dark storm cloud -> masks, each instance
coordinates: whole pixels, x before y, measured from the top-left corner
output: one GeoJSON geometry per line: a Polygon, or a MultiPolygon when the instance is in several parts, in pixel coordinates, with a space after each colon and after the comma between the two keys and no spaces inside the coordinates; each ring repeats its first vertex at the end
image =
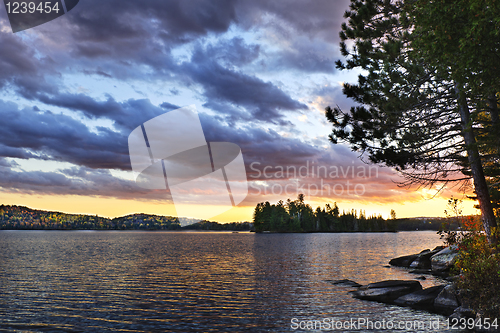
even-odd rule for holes
{"type": "MultiPolygon", "coordinates": [[[[0,127],[0,139],[8,148],[29,154],[46,154],[50,159],[70,162],[80,165],[52,172],[36,171],[19,171],[19,165],[13,161],[0,158],[0,186],[6,191],[23,193],[88,195],[140,200],[169,201],[168,193],[164,191],[151,191],[141,189],[132,181],[114,177],[107,168],[115,168],[130,169],[126,149],[119,144],[126,141],[125,135],[98,128],[96,133],[89,131],[87,127],[79,121],[67,116],[34,109],[20,109],[13,103],[0,102],[1,110],[7,110],[5,121],[0,127]]],[[[305,142],[295,137],[286,137],[272,130],[249,125],[234,127],[226,124],[207,114],[200,114],[201,122],[208,141],[225,141],[237,143],[242,150],[249,181],[263,180],[271,184],[275,182],[290,182],[294,175],[290,174],[278,177],[273,176],[280,166],[300,168],[313,163],[317,165],[349,167],[362,164],[347,147],[339,146],[334,150],[318,146],[317,143],[305,142]],[[265,174],[265,168],[272,168],[265,174]]],[[[386,195],[391,198],[395,195],[385,186],[390,180],[391,173],[381,171],[381,177],[360,180],[371,192],[366,192],[377,196],[386,195]]],[[[253,186],[250,190],[251,195],[244,203],[250,205],[261,200],[253,186]]],[[[320,179],[307,177],[300,180],[301,184],[311,185],[315,188],[320,185],[320,179]]],[[[345,179],[329,180],[332,184],[343,183],[352,179],[350,175],[345,179]]],[[[359,200],[367,200],[366,195],[359,200]]],[[[132,104],[138,101],[128,101],[132,104]]]]}
{"type": "MultiPolygon", "coordinates": [[[[188,86],[194,84],[203,86],[202,93],[207,102],[203,105],[221,114],[225,114],[228,121],[245,121],[256,120],[275,123],[287,124],[283,111],[306,110],[307,106],[293,99],[273,84],[262,80],[253,75],[249,75],[236,69],[240,66],[253,61],[258,57],[259,49],[258,45],[247,45],[239,37],[204,46],[198,44],[189,62],[185,62],[176,67],[171,71],[188,86]]],[[[109,95],[105,101],[97,101],[84,94],[75,94],[59,93],[52,96],[45,94],[38,94],[37,99],[49,105],[53,105],[83,112],[85,116],[93,118],[108,118],[120,125],[132,129],[144,122],[149,116],[153,117],[161,113],[158,108],[146,103],[134,102],[118,103],[109,95]],[[135,121],[137,116],[141,116],[140,121],[135,121]]]]}
{"type": "MultiPolygon", "coordinates": [[[[71,117],[46,111],[41,111],[37,108],[28,108],[20,109],[15,103],[0,101],[0,109],[4,118],[0,125],[0,156],[26,159],[35,158],[68,162],[92,168],[119,169],[130,170],[130,164],[128,155],[127,138],[131,130],[146,121],[177,107],[166,102],[160,107],[152,105],[149,100],[129,100],[119,104],[111,98],[102,102],[97,102],[85,96],[61,96],[57,103],[52,99],[51,104],[84,113],[90,118],[100,117],[104,114],[115,121],[115,126],[120,132],[113,131],[107,128],[98,127],[96,132],[91,131],[85,124],[71,117]]],[[[201,120],[207,140],[235,142],[241,146],[248,161],[266,160],[278,163],[293,162],[293,160],[313,156],[318,150],[296,138],[284,138],[274,131],[250,125],[235,128],[215,117],[200,113],[201,120]],[[289,154],[279,154],[284,152],[289,154]]]]}
{"type": "MultiPolygon", "coordinates": [[[[305,110],[307,106],[294,100],[273,84],[236,70],[225,67],[220,63],[232,64],[236,63],[240,65],[250,62],[257,57],[259,48],[255,45],[245,45],[240,38],[222,42],[214,45],[210,44],[206,47],[198,46],[189,62],[184,63],[176,69],[177,75],[184,77],[187,84],[194,83],[201,85],[204,89],[203,94],[207,101],[204,105],[225,116],[227,121],[248,121],[257,120],[265,122],[278,122],[282,124],[288,124],[282,111],[305,110]]],[[[87,117],[95,119],[100,118],[107,118],[114,121],[117,125],[128,129],[132,129],[149,119],[161,114],[165,111],[155,106],[146,100],[130,100],[120,103],[109,95],[105,101],[98,101],[84,94],[76,94],[61,93],[53,95],[43,94],[37,94],[38,100],[46,104],[81,112],[87,117]]],[[[170,110],[175,109],[174,105],[167,103],[162,103],[162,109],[168,104],[170,110]]]]}
{"type": "MultiPolygon", "coordinates": [[[[206,57],[207,51],[199,47],[194,52],[190,62],[183,65],[184,72],[189,78],[202,85],[204,89],[204,95],[208,100],[206,106],[210,107],[215,103],[228,103],[245,108],[246,112],[256,120],[273,122],[276,121],[281,121],[284,116],[283,111],[296,110],[303,110],[309,107],[293,99],[272,83],[263,81],[255,76],[249,75],[237,70],[227,68],[223,66],[212,57],[206,57]]],[[[213,52],[213,48],[209,48],[208,53],[213,52]]],[[[248,119],[244,115],[243,119],[248,119]]]]}
{"type": "Polygon", "coordinates": [[[336,71],[335,62],[340,56],[338,49],[327,43],[320,43],[310,40],[296,40],[293,44],[286,48],[273,54],[264,62],[265,67],[272,71],[294,70],[311,73],[333,73],[336,71]]]}
{"type": "Polygon", "coordinates": [[[266,24],[290,39],[296,34],[306,35],[312,38],[317,36],[328,42],[339,42],[338,32],[340,25],[343,21],[343,15],[346,9],[348,9],[349,0],[302,0],[280,1],[254,0],[243,0],[238,2],[237,11],[240,22],[248,27],[259,26],[266,24]],[[266,15],[272,15],[277,18],[282,22],[279,22],[275,19],[271,19],[266,23],[266,15]],[[283,22],[287,27],[280,26],[283,22]]]}
{"type": "Polygon", "coordinates": [[[179,108],[178,106],[165,102],[158,107],[153,105],[148,99],[132,99],[122,102],[117,102],[113,97],[108,95],[106,100],[102,101],[98,101],[84,94],[59,94],[52,97],[45,95],[40,95],[38,99],[46,104],[60,107],[75,111],[81,112],[85,117],[93,119],[109,119],[113,121],[115,126],[118,130],[123,131],[123,135],[128,135],[132,130],[146,121],[168,111],[179,108]]]}
{"type": "MultiPolygon", "coordinates": [[[[92,133],[84,125],[73,119],[63,115],[55,115],[48,112],[24,109],[20,110],[12,103],[0,104],[3,109],[13,110],[8,115],[10,120],[0,130],[6,136],[10,136],[9,129],[24,135],[7,141],[5,137],[0,137],[2,141],[23,151],[32,149],[38,153],[51,154],[52,158],[82,165],[52,172],[34,171],[20,171],[16,162],[0,159],[0,186],[6,191],[23,193],[64,194],[87,195],[144,200],[155,200],[162,201],[169,200],[166,191],[151,191],[141,189],[132,181],[114,177],[107,168],[120,168],[115,151],[105,151],[106,147],[95,145],[96,141],[112,145],[113,141],[121,142],[125,141],[119,134],[102,132],[92,133]],[[56,142],[59,149],[46,149],[45,144],[50,141],[56,142]],[[26,115],[33,113],[31,119],[34,123],[30,125],[26,115]],[[113,164],[102,164],[107,160],[113,164]],[[96,150],[103,154],[98,157],[96,150]],[[87,161],[82,156],[90,156],[87,161]]],[[[317,165],[350,167],[361,164],[353,153],[343,146],[339,146],[335,151],[304,142],[294,137],[287,138],[274,131],[248,125],[234,128],[221,122],[206,114],[200,114],[201,122],[208,141],[226,141],[238,143],[242,150],[249,181],[263,180],[272,184],[277,181],[291,182],[294,175],[289,173],[284,176],[274,177],[277,167],[293,167],[297,169],[313,163],[317,165]],[[265,168],[270,168],[265,174],[265,168]]],[[[381,172],[381,177],[360,180],[375,195],[379,196],[391,190],[383,186],[389,182],[390,173],[381,172]]],[[[255,191],[255,186],[250,189],[251,196],[244,203],[251,205],[261,200],[255,191]]],[[[307,177],[300,180],[301,184],[319,186],[320,179],[307,177]]],[[[350,173],[346,179],[328,181],[335,183],[344,183],[351,178],[350,173]]],[[[128,155],[126,165],[128,169],[128,155]]]]}
{"type": "MultiPolygon", "coordinates": [[[[104,91],[101,97],[95,98],[65,86],[64,76],[79,73],[105,80],[133,81],[141,91],[140,82],[169,82],[177,84],[176,88],[167,87],[174,95],[184,88],[193,88],[204,105],[214,111],[214,116],[200,115],[207,140],[235,142],[242,148],[247,169],[252,162],[259,162],[263,165],[301,165],[307,160],[319,160],[324,152],[318,145],[302,140],[299,132],[286,136],[265,127],[268,123],[281,125],[289,130],[293,129],[288,119],[290,113],[307,111],[308,107],[290,96],[281,84],[259,78],[254,69],[264,63],[265,71],[286,72],[290,69],[314,73],[331,73],[334,53],[331,43],[337,41],[341,15],[347,6],[345,1],[167,1],[163,0],[129,1],[118,0],[80,2],[69,14],[29,32],[15,35],[4,30],[0,34],[0,88],[11,89],[42,109],[57,107],[74,113],[75,117],[38,110],[0,101],[0,156],[26,159],[33,158],[72,162],[78,167],[54,173],[4,171],[0,186],[58,194],[68,193],[93,195],[128,196],[122,192],[143,193],[129,187],[136,184],[112,176],[107,169],[130,170],[127,142],[129,132],[144,122],[179,106],[166,101],[158,106],[145,99],[120,100],[104,91]],[[252,33],[267,29],[276,32],[278,40],[287,43],[286,47],[277,43],[272,51],[264,49],[272,42],[264,33],[250,43],[239,37],[224,38],[220,35],[231,30],[230,36],[242,30],[252,33]],[[114,129],[102,128],[92,130],[77,118],[112,120],[114,129]],[[172,51],[180,47],[186,47],[179,54],[172,51]]],[[[327,156],[322,163],[345,163],[345,157],[327,156]]],[[[0,24],[6,25],[6,18],[0,14],[0,24]]]]}
{"type": "MultiPolygon", "coordinates": [[[[55,49],[53,44],[44,45],[37,43],[38,50],[51,56],[61,69],[72,62],[71,66],[76,68],[80,67],[83,72],[109,77],[124,78],[145,75],[133,66],[138,64],[149,66],[155,71],[154,75],[167,75],[174,71],[175,62],[170,56],[170,52],[174,47],[188,43],[209,35],[227,32],[232,25],[247,29],[262,28],[263,18],[270,14],[280,18],[280,23],[288,26],[280,31],[290,34],[289,40],[293,41],[295,36],[307,36],[321,39],[326,42],[337,41],[337,30],[340,24],[343,11],[348,6],[346,1],[216,1],[169,1],[159,0],[137,1],[109,0],[105,1],[87,1],[80,3],[77,9],[53,22],[41,26],[36,29],[58,45],[55,49]],[[94,69],[102,64],[101,69],[94,69]]],[[[305,70],[318,71],[331,69],[331,64],[323,51],[307,50],[302,47],[304,43],[294,42],[293,50],[284,50],[280,56],[285,63],[305,70]]],[[[22,50],[23,46],[11,40],[4,40],[1,45],[3,53],[13,56],[18,55],[18,64],[31,67],[31,72],[39,71],[43,64],[33,64],[32,50],[22,50]]],[[[240,57],[251,57],[258,52],[238,53],[238,39],[234,39],[231,53],[226,54],[227,59],[234,67],[249,60],[240,57]]],[[[6,25],[6,16],[2,12],[2,19],[6,25]]],[[[4,39],[7,33],[2,33],[4,39]]],[[[14,35],[8,34],[14,40],[14,35]]]]}
{"type": "Polygon", "coordinates": [[[47,81],[45,75],[54,73],[54,62],[50,57],[36,56],[36,51],[32,46],[20,39],[14,34],[6,32],[0,32],[0,89],[10,90],[20,94],[24,97],[29,98],[38,92],[45,92],[52,93],[57,91],[57,87],[47,81]]]}
{"type": "Polygon", "coordinates": [[[308,107],[293,99],[289,95],[272,83],[240,70],[240,66],[250,63],[259,57],[260,45],[247,45],[242,38],[222,39],[204,46],[198,45],[188,62],[179,63],[171,54],[172,47],[192,41],[209,33],[225,32],[236,19],[233,8],[234,2],[221,9],[221,3],[197,2],[178,2],[148,1],[143,3],[110,1],[95,3],[92,10],[85,8],[93,2],[87,2],[63,21],[66,29],[48,24],[39,28],[48,37],[62,46],[57,49],[41,40],[35,40],[34,47],[28,50],[17,38],[14,43],[7,42],[13,49],[6,49],[4,58],[19,67],[5,74],[25,98],[38,100],[49,105],[78,109],[88,116],[97,117],[108,117],[119,124],[122,120],[113,118],[117,104],[110,96],[106,102],[97,102],[86,96],[66,93],[61,80],[61,73],[80,71],[86,74],[118,79],[165,80],[182,83],[187,86],[200,85],[203,89],[202,94],[208,106],[219,112],[226,110],[230,111],[228,118],[233,121],[254,119],[284,124],[283,111],[304,110],[308,107]],[[48,67],[41,60],[33,62],[35,50],[44,54],[48,67]],[[15,63],[18,53],[28,54],[31,61],[15,63]],[[177,37],[173,38],[166,36],[166,32],[177,37]],[[42,68],[58,68],[51,71],[42,68]]]}
{"type": "MultiPolygon", "coordinates": [[[[212,33],[225,33],[236,19],[233,1],[171,1],[159,0],[137,1],[108,0],[106,1],[86,1],[79,4],[78,9],[63,17],[60,25],[43,25],[44,33],[61,42],[66,48],[65,53],[70,55],[65,61],[72,61],[79,59],[77,66],[87,71],[97,64],[106,69],[105,74],[119,79],[160,77],[164,79],[175,73],[175,62],[170,53],[173,48],[196,40],[212,33]],[[146,74],[143,66],[147,66],[153,70],[146,74]],[[65,26],[61,31],[61,25],[65,26]]],[[[100,70],[93,70],[99,74],[100,70]]]]}
{"type": "Polygon", "coordinates": [[[200,36],[204,36],[211,32],[219,33],[225,32],[236,19],[235,8],[236,2],[228,0],[213,1],[197,0],[186,1],[182,0],[171,1],[159,0],[137,1],[108,0],[106,1],[86,1],[79,4],[79,11],[72,11],[73,17],[69,19],[72,24],[78,27],[74,37],[85,42],[111,42],[132,37],[145,37],[150,38],[152,34],[164,41],[171,43],[184,43],[200,36]]]}
{"type": "Polygon", "coordinates": [[[0,124],[0,151],[4,157],[52,159],[58,161],[64,161],[93,168],[105,168],[130,169],[126,136],[102,127],[97,127],[97,133],[92,132],[81,122],[63,114],[55,114],[49,111],[37,111],[32,108],[20,109],[15,103],[0,101],[0,108],[3,118],[0,124]]]}
{"type": "Polygon", "coordinates": [[[22,147],[10,147],[3,144],[0,144],[0,156],[4,157],[8,157],[24,159],[34,158],[35,159],[49,160],[50,158],[51,157],[43,153],[38,153],[40,152],[35,153],[26,149],[22,147]]]}
{"type": "Polygon", "coordinates": [[[248,166],[253,162],[259,162],[271,165],[292,165],[299,164],[308,159],[316,159],[322,150],[314,146],[295,137],[284,137],[274,130],[248,125],[242,125],[235,127],[223,123],[211,116],[204,114],[200,114],[201,122],[207,141],[232,142],[237,144],[241,147],[248,173],[248,166]]]}
{"type": "MultiPolygon", "coordinates": [[[[210,59],[213,61],[217,61],[223,64],[231,66],[241,66],[250,63],[258,58],[260,49],[260,46],[256,44],[246,44],[242,38],[236,37],[230,40],[222,40],[215,44],[209,44],[206,49],[202,54],[203,57],[210,59]]],[[[200,59],[199,52],[196,56],[200,59]]],[[[201,52],[199,48],[197,51],[201,52]]]]}
{"type": "Polygon", "coordinates": [[[271,71],[288,70],[294,70],[306,72],[335,73],[334,61],[341,57],[338,46],[340,41],[338,33],[340,25],[344,20],[343,15],[349,4],[349,0],[311,0],[289,1],[244,0],[238,2],[237,10],[240,26],[244,26],[250,29],[257,26],[264,28],[273,33],[264,34],[264,38],[268,38],[279,50],[268,53],[263,62],[264,68],[271,71]]]}

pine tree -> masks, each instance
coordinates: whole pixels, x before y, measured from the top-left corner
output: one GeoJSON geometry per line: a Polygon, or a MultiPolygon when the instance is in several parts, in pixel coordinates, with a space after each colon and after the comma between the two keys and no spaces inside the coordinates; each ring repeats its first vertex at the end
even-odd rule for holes
{"type": "Polygon", "coordinates": [[[450,182],[465,182],[472,177],[484,221],[485,230],[490,236],[490,229],[496,225],[483,169],[483,160],[477,145],[474,125],[477,119],[470,114],[471,105],[467,94],[476,93],[475,100],[479,100],[479,90],[475,90],[445,73],[440,62],[428,61],[427,57],[430,53],[420,49],[420,37],[425,33],[416,17],[416,12],[405,7],[404,1],[375,0],[353,1],[345,15],[349,22],[343,24],[341,34],[341,51],[346,58],[345,62],[337,61],[337,68],[362,71],[356,84],[344,84],[343,94],[360,104],[346,113],[339,108],[326,107],[326,116],[334,127],[329,139],[334,143],[347,142],[354,151],[359,151],[373,163],[379,163],[395,168],[407,179],[402,185],[432,186],[440,182],[443,187],[450,182]],[[348,50],[348,43],[353,46],[348,50]]]}

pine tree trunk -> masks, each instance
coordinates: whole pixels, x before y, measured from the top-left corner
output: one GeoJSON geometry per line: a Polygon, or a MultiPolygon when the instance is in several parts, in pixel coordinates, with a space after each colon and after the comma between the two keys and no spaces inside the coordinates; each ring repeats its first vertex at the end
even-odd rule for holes
{"type": "Polygon", "coordinates": [[[456,83],[455,88],[455,92],[457,96],[458,107],[461,120],[462,129],[462,133],[465,142],[468,159],[470,166],[475,190],[479,204],[482,216],[483,226],[488,238],[490,244],[497,243],[493,236],[492,238],[491,229],[497,226],[485,177],[480,157],[478,151],[474,134],[470,117],[470,113],[465,95],[462,91],[460,86],[456,83]]]}

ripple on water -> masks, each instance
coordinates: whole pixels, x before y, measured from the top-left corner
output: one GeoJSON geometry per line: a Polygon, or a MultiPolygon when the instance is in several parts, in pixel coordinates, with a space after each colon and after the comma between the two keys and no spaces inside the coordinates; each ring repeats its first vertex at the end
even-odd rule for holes
{"type": "MultiPolygon", "coordinates": [[[[111,232],[11,231],[0,233],[0,331],[16,330],[26,332],[106,332],[145,332],[158,331],[181,332],[211,332],[260,331],[289,332],[292,317],[300,320],[331,318],[338,320],[365,317],[373,320],[445,320],[442,316],[394,306],[352,299],[347,292],[353,288],[332,285],[328,280],[349,279],[364,284],[385,279],[412,279],[416,277],[403,269],[382,267],[393,257],[421,251],[442,244],[435,232],[320,234],[283,234],[164,232],[111,232]]],[[[428,287],[443,282],[429,276],[421,285],[428,287]]]]}

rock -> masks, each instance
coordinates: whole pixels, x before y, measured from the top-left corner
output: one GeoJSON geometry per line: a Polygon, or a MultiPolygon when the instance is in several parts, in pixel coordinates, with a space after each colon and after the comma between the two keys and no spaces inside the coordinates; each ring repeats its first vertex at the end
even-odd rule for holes
{"type": "Polygon", "coordinates": [[[386,288],[392,287],[407,286],[412,286],[416,284],[420,285],[421,284],[417,281],[411,280],[387,280],[378,282],[374,283],[371,283],[365,286],[360,287],[360,289],[366,290],[364,289],[386,288]]]}
{"type": "Polygon", "coordinates": [[[353,297],[364,300],[368,300],[381,302],[386,303],[392,303],[396,299],[402,296],[422,289],[420,282],[413,280],[408,281],[406,280],[387,280],[383,281],[369,284],[369,285],[360,287],[357,291],[352,292],[353,297]]]}
{"type": "Polygon", "coordinates": [[[451,284],[443,288],[443,289],[439,294],[434,301],[434,307],[436,311],[445,315],[451,315],[454,311],[460,305],[457,298],[457,292],[455,286],[451,284]]]}
{"type": "Polygon", "coordinates": [[[454,264],[457,258],[458,254],[458,248],[455,246],[451,246],[442,250],[435,254],[431,258],[431,268],[434,273],[438,273],[446,271],[450,269],[454,264]]]}
{"type": "Polygon", "coordinates": [[[455,318],[459,319],[462,318],[475,318],[476,316],[475,311],[467,307],[461,306],[457,308],[456,308],[452,314],[452,315],[449,316],[450,319],[455,318]]]}
{"type": "Polygon", "coordinates": [[[430,274],[432,273],[430,269],[413,269],[415,270],[411,270],[407,273],[416,274],[430,274]]]}
{"type": "Polygon", "coordinates": [[[412,262],[418,257],[418,254],[412,254],[414,255],[410,255],[398,257],[391,260],[390,260],[389,264],[393,266],[402,267],[409,267],[412,262]]]}
{"type": "Polygon", "coordinates": [[[443,289],[445,285],[439,285],[441,286],[436,286],[417,291],[400,297],[395,300],[394,303],[401,306],[406,306],[411,307],[417,309],[421,309],[430,311],[434,311],[434,303],[435,299],[440,293],[443,289]]]}
{"type": "Polygon", "coordinates": [[[357,288],[362,286],[362,285],[354,281],[346,279],[344,279],[340,280],[328,281],[335,285],[351,287],[355,287],[357,288]]]}
{"type": "Polygon", "coordinates": [[[439,246],[431,251],[429,250],[425,250],[418,254],[417,258],[410,264],[410,268],[423,269],[431,269],[431,257],[443,250],[439,246]]]}
{"type": "Polygon", "coordinates": [[[426,280],[426,277],[424,276],[420,276],[415,279],[422,280],[426,280]]]}

